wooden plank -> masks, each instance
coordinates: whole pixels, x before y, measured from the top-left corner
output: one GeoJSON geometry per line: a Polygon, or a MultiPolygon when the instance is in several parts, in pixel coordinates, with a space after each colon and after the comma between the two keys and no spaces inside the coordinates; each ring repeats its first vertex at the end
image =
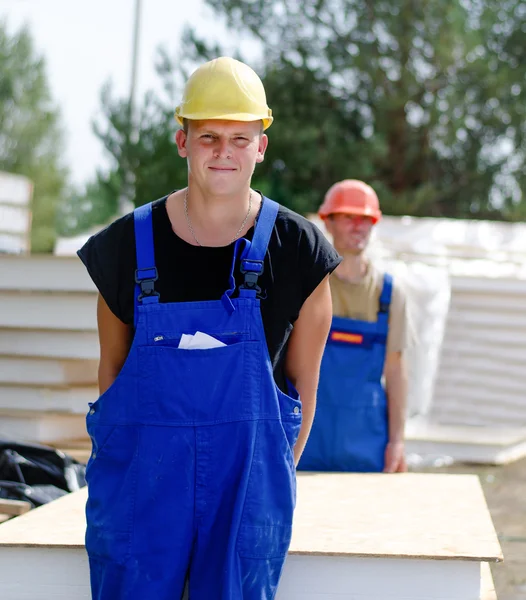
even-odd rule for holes
{"type": "Polygon", "coordinates": [[[291,552],[302,554],[342,555],[434,559],[460,559],[492,562],[502,560],[502,554],[478,478],[470,475],[406,474],[389,476],[374,474],[314,474],[304,473],[298,479],[298,498],[291,552]]]}
{"type": "Polygon", "coordinates": [[[83,414],[87,411],[88,403],[97,399],[98,395],[97,386],[67,387],[36,386],[32,387],[0,384],[0,410],[5,414],[16,414],[10,411],[33,411],[83,414]]]}
{"type": "Polygon", "coordinates": [[[73,331],[26,329],[5,329],[0,329],[0,355],[70,359],[99,360],[99,345],[97,333],[93,331],[73,331]]]}
{"type": "Polygon", "coordinates": [[[84,547],[85,521],[85,504],[87,496],[87,489],[83,488],[77,492],[71,493],[56,500],[33,510],[15,520],[9,521],[0,527],[0,546],[19,547],[35,547],[54,548],[59,547],[72,549],[84,547]],[[60,527],[56,526],[60,523],[60,527]]]}
{"type": "MultiPolygon", "coordinates": [[[[298,500],[290,554],[311,555],[482,561],[500,561],[503,555],[477,477],[466,475],[410,474],[387,476],[380,474],[320,474],[300,473],[298,479],[298,500]]],[[[0,546],[82,548],[84,541],[84,507],[87,491],[83,489],[31,512],[16,520],[15,524],[6,523],[0,528],[0,546]],[[56,524],[59,520],[64,525],[57,531],[56,524]]]]}
{"type": "Polygon", "coordinates": [[[76,256],[70,257],[59,257],[51,255],[35,255],[25,256],[0,254],[0,271],[3,275],[0,281],[0,290],[18,291],[23,290],[34,292],[39,291],[87,292],[94,292],[96,289],[83,264],[76,256]]]}
{"type": "Polygon", "coordinates": [[[41,358],[13,357],[0,355],[0,385],[49,386],[88,386],[97,384],[98,360],[80,360],[41,358]]]}
{"type": "Polygon", "coordinates": [[[97,298],[96,294],[79,293],[7,292],[0,291],[0,327],[6,328],[43,329],[97,331],[96,312],[96,304],[97,298]]]}
{"type": "Polygon", "coordinates": [[[0,437],[22,441],[42,443],[46,444],[54,440],[61,440],[66,435],[77,437],[86,436],[85,414],[79,414],[36,411],[4,411],[0,411],[0,437]]]}
{"type": "Polygon", "coordinates": [[[0,513],[11,516],[18,516],[26,513],[30,511],[33,506],[28,502],[15,500],[1,499],[0,497],[0,513]]]}

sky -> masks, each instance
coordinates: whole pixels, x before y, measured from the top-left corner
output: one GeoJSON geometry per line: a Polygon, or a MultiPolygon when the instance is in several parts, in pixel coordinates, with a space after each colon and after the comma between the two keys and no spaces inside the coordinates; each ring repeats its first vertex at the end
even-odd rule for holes
{"type": "MultiPolygon", "coordinates": [[[[111,78],[118,96],[128,95],[130,84],[135,0],[0,0],[0,20],[6,21],[10,31],[15,31],[27,23],[34,38],[37,51],[46,59],[48,78],[53,98],[62,113],[65,136],[64,160],[70,169],[72,182],[80,185],[94,175],[96,167],[108,166],[108,160],[101,145],[92,132],[92,122],[100,109],[100,89],[111,78]]],[[[226,27],[201,0],[142,0],[137,96],[139,100],[146,89],[159,89],[159,82],[153,66],[158,46],[164,46],[172,57],[177,52],[183,27],[187,23],[194,25],[199,35],[210,40],[228,40],[229,46],[240,44],[249,58],[257,56],[257,44],[251,40],[226,34],[226,27]]]]}

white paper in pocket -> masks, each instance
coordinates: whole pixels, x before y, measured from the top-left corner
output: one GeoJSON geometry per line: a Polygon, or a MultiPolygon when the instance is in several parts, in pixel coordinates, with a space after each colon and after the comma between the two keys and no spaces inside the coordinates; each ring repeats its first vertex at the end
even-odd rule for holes
{"type": "Polygon", "coordinates": [[[179,343],[178,348],[181,349],[188,349],[191,342],[193,338],[193,335],[187,334],[183,334],[179,343]]]}
{"type": "Polygon", "coordinates": [[[186,349],[190,350],[195,349],[202,349],[217,348],[226,346],[226,344],[207,334],[198,331],[193,335],[183,334],[178,347],[181,349],[186,349]]]}

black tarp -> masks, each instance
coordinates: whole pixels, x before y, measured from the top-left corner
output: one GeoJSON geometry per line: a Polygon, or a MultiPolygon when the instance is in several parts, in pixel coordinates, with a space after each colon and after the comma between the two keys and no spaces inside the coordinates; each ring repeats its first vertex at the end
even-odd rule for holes
{"type": "Polygon", "coordinates": [[[62,496],[67,493],[78,490],[85,485],[85,466],[62,452],[51,447],[10,441],[0,439],[0,498],[28,501],[34,508],[62,496]]]}

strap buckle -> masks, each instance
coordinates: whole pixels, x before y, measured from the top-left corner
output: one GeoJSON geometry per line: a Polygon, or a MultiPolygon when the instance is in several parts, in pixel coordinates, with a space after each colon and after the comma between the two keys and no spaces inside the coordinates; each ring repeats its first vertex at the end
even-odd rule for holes
{"type": "Polygon", "coordinates": [[[148,297],[161,296],[155,289],[155,283],[158,279],[158,273],[156,267],[149,268],[137,269],[135,272],[135,282],[140,286],[141,292],[136,300],[141,301],[143,298],[148,297]],[[147,276],[149,272],[152,276],[147,276]]]}
{"type": "Polygon", "coordinates": [[[240,267],[240,271],[244,276],[244,281],[240,288],[256,291],[256,295],[260,295],[262,291],[258,283],[259,276],[264,272],[264,261],[246,259],[242,259],[240,267]]]}

